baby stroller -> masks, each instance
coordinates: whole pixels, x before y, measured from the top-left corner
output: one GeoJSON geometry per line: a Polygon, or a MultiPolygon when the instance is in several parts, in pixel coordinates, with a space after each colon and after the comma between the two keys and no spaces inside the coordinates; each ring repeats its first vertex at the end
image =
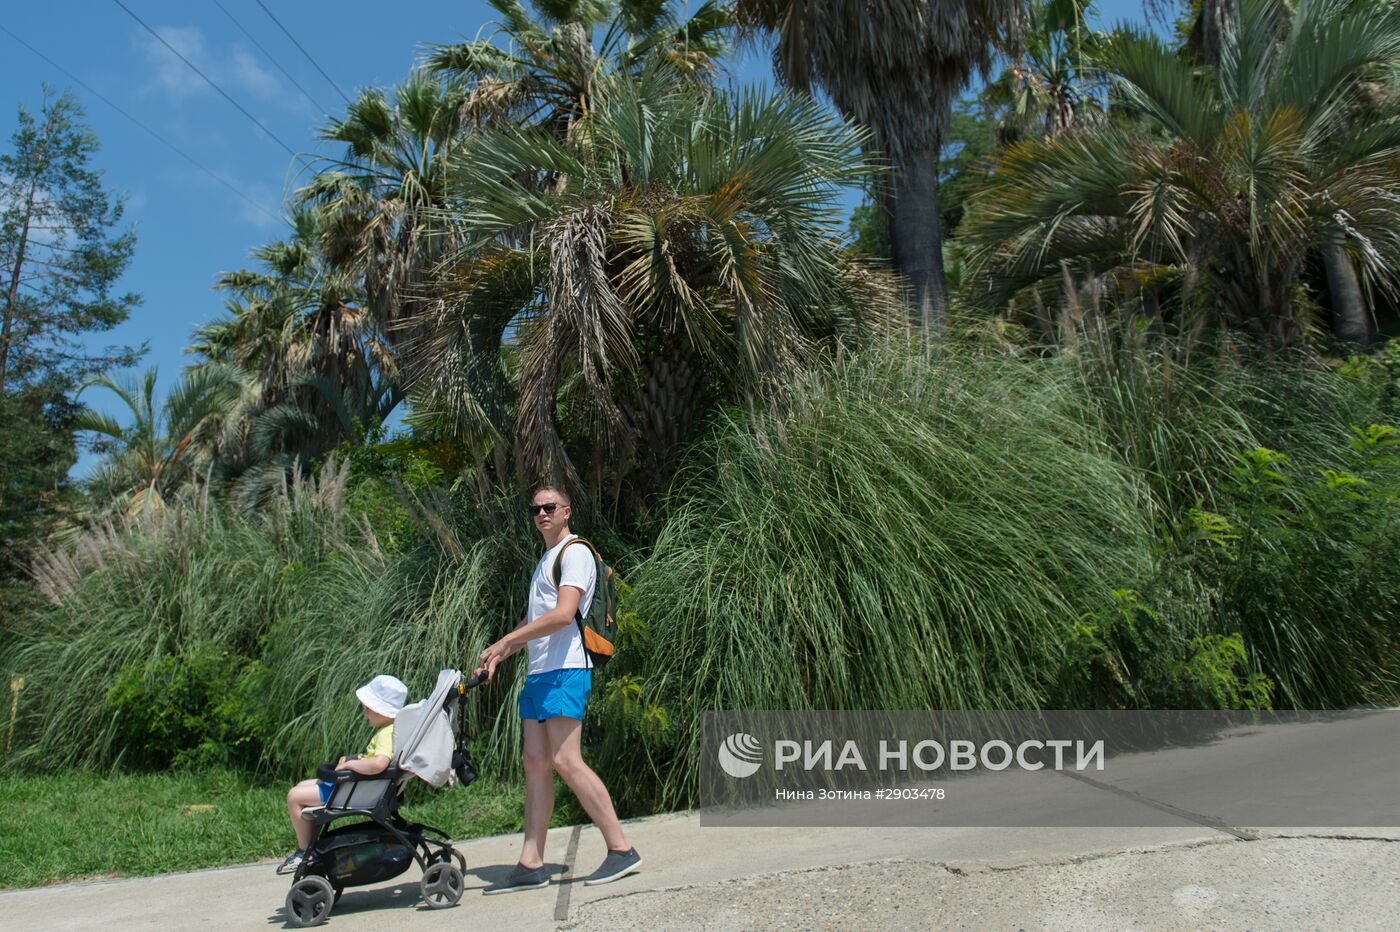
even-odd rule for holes
{"type": "Polygon", "coordinates": [[[467,691],[485,682],[485,674],[465,681],[460,670],[442,670],[429,699],[403,708],[395,719],[393,755],[385,772],[368,776],[323,765],[318,771],[318,778],[335,784],[325,806],[305,810],[302,816],[315,825],[312,838],[285,900],[286,919],[294,928],[323,924],[346,887],[380,883],[404,873],[415,861],[422,869],[421,894],[428,908],[444,908],[456,905],[464,891],[465,858],[452,847],[450,837],[440,829],[403,819],[398,811],[404,788],[415,775],[436,788],[453,781],[466,785],[477,777],[465,746],[465,716],[460,713],[467,691]],[[359,820],[331,829],[332,823],[352,818],[359,820]]]}

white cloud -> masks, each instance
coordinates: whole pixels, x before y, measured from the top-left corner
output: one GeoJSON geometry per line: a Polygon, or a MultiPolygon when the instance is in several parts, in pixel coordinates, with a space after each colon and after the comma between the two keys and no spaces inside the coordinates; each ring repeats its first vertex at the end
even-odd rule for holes
{"type": "Polygon", "coordinates": [[[200,200],[201,205],[207,203],[214,212],[222,212],[222,216],[252,225],[260,231],[274,230],[285,226],[281,192],[275,185],[239,176],[235,170],[211,166],[211,171],[229,187],[225,187],[209,175],[185,166],[174,166],[170,169],[171,187],[193,186],[211,194],[214,200],[200,200]],[[235,194],[230,187],[243,194],[235,194]]]}
{"type": "Polygon", "coordinates": [[[240,198],[233,198],[237,217],[242,220],[264,230],[283,226],[285,222],[281,218],[281,207],[279,194],[270,186],[255,182],[238,185],[251,200],[260,205],[260,209],[240,198]]]}
{"type": "MultiPolygon", "coordinates": [[[[202,31],[196,26],[160,26],[155,28],[160,37],[227,92],[245,91],[259,98],[275,98],[283,93],[280,81],[243,46],[236,45],[226,50],[211,50],[202,31]]],[[[215,93],[212,88],[164,45],[148,34],[143,33],[140,38],[142,51],[153,70],[154,86],[180,101],[204,94],[215,93]]]]}
{"type": "Polygon", "coordinates": [[[234,82],[242,85],[260,96],[269,97],[278,93],[280,89],[279,81],[254,58],[252,54],[242,47],[234,47],[229,62],[229,70],[234,82]]]}

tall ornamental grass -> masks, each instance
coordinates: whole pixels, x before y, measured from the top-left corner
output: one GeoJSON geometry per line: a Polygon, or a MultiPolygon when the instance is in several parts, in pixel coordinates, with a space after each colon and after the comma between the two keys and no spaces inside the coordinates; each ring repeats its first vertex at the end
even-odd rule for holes
{"type": "Polygon", "coordinates": [[[1351,423],[1383,415],[1350,380],[1306,358],[1259,361],[1238,345],[1200,348],[1196,358],[1130,338],[1118,343],[1087,341],[1058,356],[1017,360],[968,340],[927,356],[915,349],[881,347],[801,380],[775,410],[729,420],[691,459],[668,500],[669,518],[634,582],[633,611],[639,641],[610,673],[613,703],[630,702],[634,715],[599,719],[601,759],[638,806],[694,802],[700,716],[709,709],[973,708],[1326,707],[1395,695],[1400,641],[1392,632],[1400,573],[1378,558],[1400,546],[1393,485],[1382,484],[1381,454],[1369,452],[1366,496],[1334,476],[1353,451],[1351,423]],[[1252,500],[1241,478],[1253,453],[1269,443],[1296,451],[1290,462],[1320,499],[1291,510],[1252,500]],[[1222,512],[1256,528],[1247,536],[1214,521],[1222,512]],[[1308,552],[1329,554],[1325,565],[1308,561],[1308,552]]]}
{"type": "MultiPolygon", "coordinates": [[[[352,691],[377,673],[392,673],[406,681],[415,700],[426,695],[441,668],[471,668],[480,649],[518,621],[531,551],[523,521],[497,521],[491,534],[480,533],[480,519],[456,521],[456,531],[435,514],[403,549],[386,552],[369,527],[355,522],[343,509],[346,470],[330,466],[320,482],[299,483],[274,500],[260,517],[245,518],[213,503],[180,508],[127,524],[96,529],[74,547],[48,557],[37,572],[52,604],[18,627],[0,662],[24,678],[14,762],[45,766],[234,766],[282,775],[303,774],[315,763],[357,750],[369,733],[352,691]]],[[[519,687],[507,679],[472,697],[472,725],[488,755],[518,748],[518,723],[499,713],[502,695],[519,687]]]]}
{"type": "MultiPolygon", "coordinates": [[[[636,578],[635,610],[649,635],[644,655],[630,667],[670,718],[670,752],[686,763],[664,775],[663,799],[685,799],[695,759],[700,714],[711,708],[801,709],[1036,708],[1058,700],[1056,679],[1076,620],[1101,609],[1115,589],[1152,576],[1154,538],[1145,503],[1150,491],[1089,422],[1074,373],[1067,367],[950,350],[933,357],[885,349],[853,358],[793,385],[781,410],[729,422],[693,460],[672,495],[670,519],[636,578]]],[[[614,750],[635,760],[636,744],[619,741],[614,750]]]]}
{"type": "Polygon", "coordinates": [[[1330,463],[1351,438],[1350,424],[1365,424],[1382,414],[1354,379],[1342,378],[1315,357],[1301,352],[1263,351],[1225,332],[1195,343],[1154,338],[1140,326],[1111,326],[1095,321],[1067,353],[1047,362],[1071,370],[1090,429],[1105,438],[1118,457],[1139,474],[1150,490],[1153,519],[1168,528],[1195,505],[1213,505],[1219,492],[1229,487],[1238,456],[1260,446],[1290,451],[1296,462],[1320,468],[1330,463]]]}

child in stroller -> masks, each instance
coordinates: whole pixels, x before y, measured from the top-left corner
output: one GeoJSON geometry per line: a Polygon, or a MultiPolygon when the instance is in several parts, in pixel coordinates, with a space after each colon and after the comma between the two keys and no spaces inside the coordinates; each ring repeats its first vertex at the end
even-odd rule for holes
{"type": "MultiPolygon", "coordinates": [[[[341,757],[334,770],[349,770],[364,776],[374,776],[387,768],[393,749],[393,733],[394,719],[407,700],[408,688],[394,676],[379,675],[355,692],[362,711],[375,731],[363,755],[357,758],[341,757]]],[[[305,810],[327,804],[334,782],[312,779],[300,782],[288,792],[287,801],[289,814],[297,840],[297,849],[277,869],[278,874],[292,874],[303,860],[314,829],[310,822],[301,817],[305,810]]]]}
{"type": "Polygon", "coordinates": [[[326,786],[324,805],[302,808],[300,815],[310,825],[304,852],[285,902],[287,921],[296,928],[324,923],[345,887],[378,883],[400,875],[416,862],[422,870],[421,892],[427,907],[442,908],[456,905],[464,891],[465,860],[442,830],[403,819],[398,811],[405,786],[414,776],[437,788],[454,780],[466,786],[477,777],[464,745],[465,718],[460,709],[467,690],[484,683],[484,675],[464,681],[460,670],[442,670],[432,694],[425,701],[402,707],[393,719],[392,750],[383,769],[370,773],[323,765],[317,775],[326,786]],[[352,817],[358,820],[332,829],[332,823],[352,817]]]}

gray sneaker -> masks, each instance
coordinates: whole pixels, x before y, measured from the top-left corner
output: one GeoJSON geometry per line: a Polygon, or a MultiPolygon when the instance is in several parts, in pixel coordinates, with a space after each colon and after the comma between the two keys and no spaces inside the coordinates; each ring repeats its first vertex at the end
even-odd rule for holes
{"type": "Polygon", "coordinates": [[[550,874],[544,866],[533,869],[526,868],[518,863],[501,883],[483,890],[483,894],[490,895],[539,888],[548,886],[550,882],[550,874]]]}
{"type": "Polygon", "coordinates": [[[609,850],[604,861],[596,871],[583,880],[584,885],[598,885],[615,881],[638,870],[642,864],[642,860],[635,848],[631,848],[624,852],[609,850]]]}

